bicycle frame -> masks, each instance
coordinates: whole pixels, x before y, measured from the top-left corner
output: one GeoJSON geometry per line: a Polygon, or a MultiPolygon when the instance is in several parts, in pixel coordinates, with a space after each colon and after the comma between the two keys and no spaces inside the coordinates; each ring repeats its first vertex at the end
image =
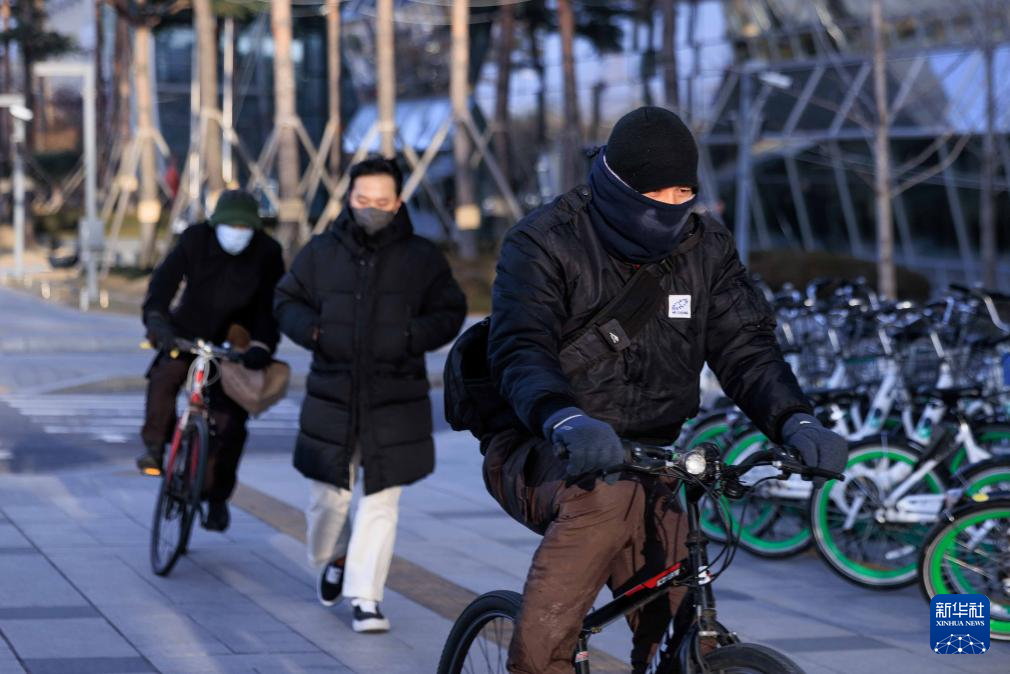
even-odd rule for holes
{"type": "Polygon", "coordinates": [[[691,578],[697,583],[685,597],[677,614],[672,620],[652,660],[646,670],[646,674],[654,674],[663,659],[672,655],[680,665],[680,673],[685,674],[701,670],[702,666],[698,640],[703,637],[721,638],[727,643],[739,642],[738,638],[717,622],[715,597],[712,589],[706,538],[701,530],[699,504],[688,497],[685,510],[688,526],[687,557],[628,590],[611,602],[589,614],[585,619],[578,639],[574,663],[576,674],[590,674],[589,638],[611,623],[666,594],[674,587],[683,585],[691,578]]]}
{"type": "MultiPolygon", "coordinates": [[[[207,406],[205,396],[205,391],[214,357],[210,347],[199,341],[198,346],[199,352],[190,367],[186,385],[187,397],[187,405],[177,423],[173,435],[170,451],[168,466],[173,466],[182,438],[183,431],[187,426],[192,414],[206,415],[207,406]]],[[[191,457],[191,468],[195,474],[200,456],[194,453],[191,457]]]]}
{"type": "MultiPolygon", "coordinates": [[[[949,498],[949,493],[905,495],[916,485],[920,483],[926,475],[952,456],[963,446],[971,463],[991,458],[991,454],[977,444],[970,425],[964,415],[958,414],[958,431],[953,440],[945,445],[937,444],[918,461],[911,472],[887,493],[881,504],[884,521],[906,523],[929,523],[936,522],[949,498]]],[[[854,525],[854,521],[850,521],[861,507],[867,495],[863,494],[856,496],[844,528],[849,529],[854,525]]],[[[840,495],[833,498],[838,506],[845,511],[840,495]]],[[[854,472],[852,477],[859,477],[854,472]]]]}

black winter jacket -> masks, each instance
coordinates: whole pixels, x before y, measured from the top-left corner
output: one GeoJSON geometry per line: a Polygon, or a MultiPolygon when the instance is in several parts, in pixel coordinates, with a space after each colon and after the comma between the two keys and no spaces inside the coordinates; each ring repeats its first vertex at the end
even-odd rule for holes
{"type": "Polygon", "coordinates": [[[578,406],[591,416],[609,422],[621,436],[668,444],[676,439],[683,421],[697,414],[699,403],[699,375],[706,360],[716,373],[725,391],[768,436],[778,439],[781,425],[791,413],[811,410],[776,342],[772,309],[750,281],[728,230],[708,215],[692,214],[684,238],[672,257],[672,271],[662,281],[670,299],[664,297],[654,316],[627,348],[569,377],[570,367],[559,359],[560,345],[587,324],[602,307],[618,294],[635,267],[609,257],[595,232],[585,209],[591,197],[589,188],[582,185],[528,216],[509,231],[503,244],[493,288],[493,306],[489,337],[489,365],[500,390],[522,422],[538,436],[546,418],[563,407],[578,406]]]}
{"type": "Polygon", "coordinates": [[[345,488],[349,487],[349,468],[356,442],[360,446],[366,494],[413,482],[431,473],[434,467],[431,411],[424,354],[449,342],[458,333],[466,314],[466,299],[453,277],[444,256],[433,243],[415,235],[405,208],[401,208],[391,225],[367,240],[353,224],[347,208],[328,231],[315,237],[298,255],[277,288],[274,308],[284,334],[314,353],[294,456],[295,467],[308,478],[345,488]],[[311,337],[316,327],[321,331],[317,343],[311,337]]]}
{"type": "Polygon", "coordinates": [[[157,312],[169,318],[178,336],[190,339],[206,339],[219,344],[226,340],[229,326],[236,323],[249,330],[252,340],[263,343],[273,352],[281,336],[272,309],[274,288],[285,271],[280,245],[262,230],[256,231],[248,247],[236,256],[222,250],[212,226],[204,222],[188,227],[181,235],[176,244],[152,275],[143,307],[145,319],[150,312],[157,312]],[[174,309],[169,308],[184,278],[186,283],[181,299],[174,309]]]}

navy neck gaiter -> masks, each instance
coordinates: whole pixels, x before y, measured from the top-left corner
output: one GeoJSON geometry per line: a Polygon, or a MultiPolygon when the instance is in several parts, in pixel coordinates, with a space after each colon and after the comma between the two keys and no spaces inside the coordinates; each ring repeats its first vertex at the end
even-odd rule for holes
{"type": "Polygon", "coordinates": [[[689,217],[696,202],[696,197],[680,205],[672,205],[651,199],[637,192],[621,180],[606,164],[604,152],[599,152],[589,173],[589,185],[592,192],[592,198],[587,208],[593,227],[607,251],[613,257],[630,263],[641,264],[657,262],[669,256],[679,243],[689,217]]]}

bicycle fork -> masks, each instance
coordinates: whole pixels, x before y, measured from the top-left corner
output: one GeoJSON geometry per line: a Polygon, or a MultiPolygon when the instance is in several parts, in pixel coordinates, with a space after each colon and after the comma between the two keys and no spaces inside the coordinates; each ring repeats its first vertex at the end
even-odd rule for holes
{"type": "Polygon", "coordinates": [[[701,529],[699,507],[694,500],[688,499],[685,513],[689,532],[686,542],[688,550],[686,577],[695,579],[695,584],[685,596],[646,670],[646,674],[656,674],[671,670],[662,668],[675,663],[678,674],[702,674],[708,671],[701,650],[701,639],[714,639],[721,644],[739,642],[735,634],[725,629],[718,621],[707,550],[707,538],[701,529]]]}

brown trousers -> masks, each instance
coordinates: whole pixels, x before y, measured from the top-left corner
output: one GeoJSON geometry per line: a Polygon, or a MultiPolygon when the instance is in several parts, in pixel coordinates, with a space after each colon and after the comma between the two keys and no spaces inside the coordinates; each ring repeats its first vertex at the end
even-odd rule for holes
{"type": "MultiPolygon", "coordinates": [[[[686,522],[676,508],[676,496],[669,485],[657,479],[632,475],[623,476],[613,485],[591,479],[574,484],[566,483],[565,464],[556,457],[549,442],[511,430],[485,440],[484,478],[488,490],[510,516],[544,537],[530,567],[523,594],[523,605],[509,651],[508,668],[512,674],[571,674],[579,628],[605,583],[617,596],[685,557],[686,522]]],[[[633,635],[632,663],[634,672],[643,671],[683,597],[684,589],[678,589],[627,616],[633,635]]]]}
{"type": "MultiPolygon", "coordinates": [[[[238,466],[247,436],[246,423],[248,416],[245,410],[227,396],[218,382],[210,387],[206,395],[209,402],[212,440],[207,469],[206,498],[213,501],[226,501],[235,489],[238,466]]],[[[147,375],[148,380],[145,421],[141,433],[145,446],[156,447],[171,442],[177,420],[176,402],[179,391],[185,383],[192,360],[188,358],[173,359],[160,354],[155,359],[147,375]]]]}

